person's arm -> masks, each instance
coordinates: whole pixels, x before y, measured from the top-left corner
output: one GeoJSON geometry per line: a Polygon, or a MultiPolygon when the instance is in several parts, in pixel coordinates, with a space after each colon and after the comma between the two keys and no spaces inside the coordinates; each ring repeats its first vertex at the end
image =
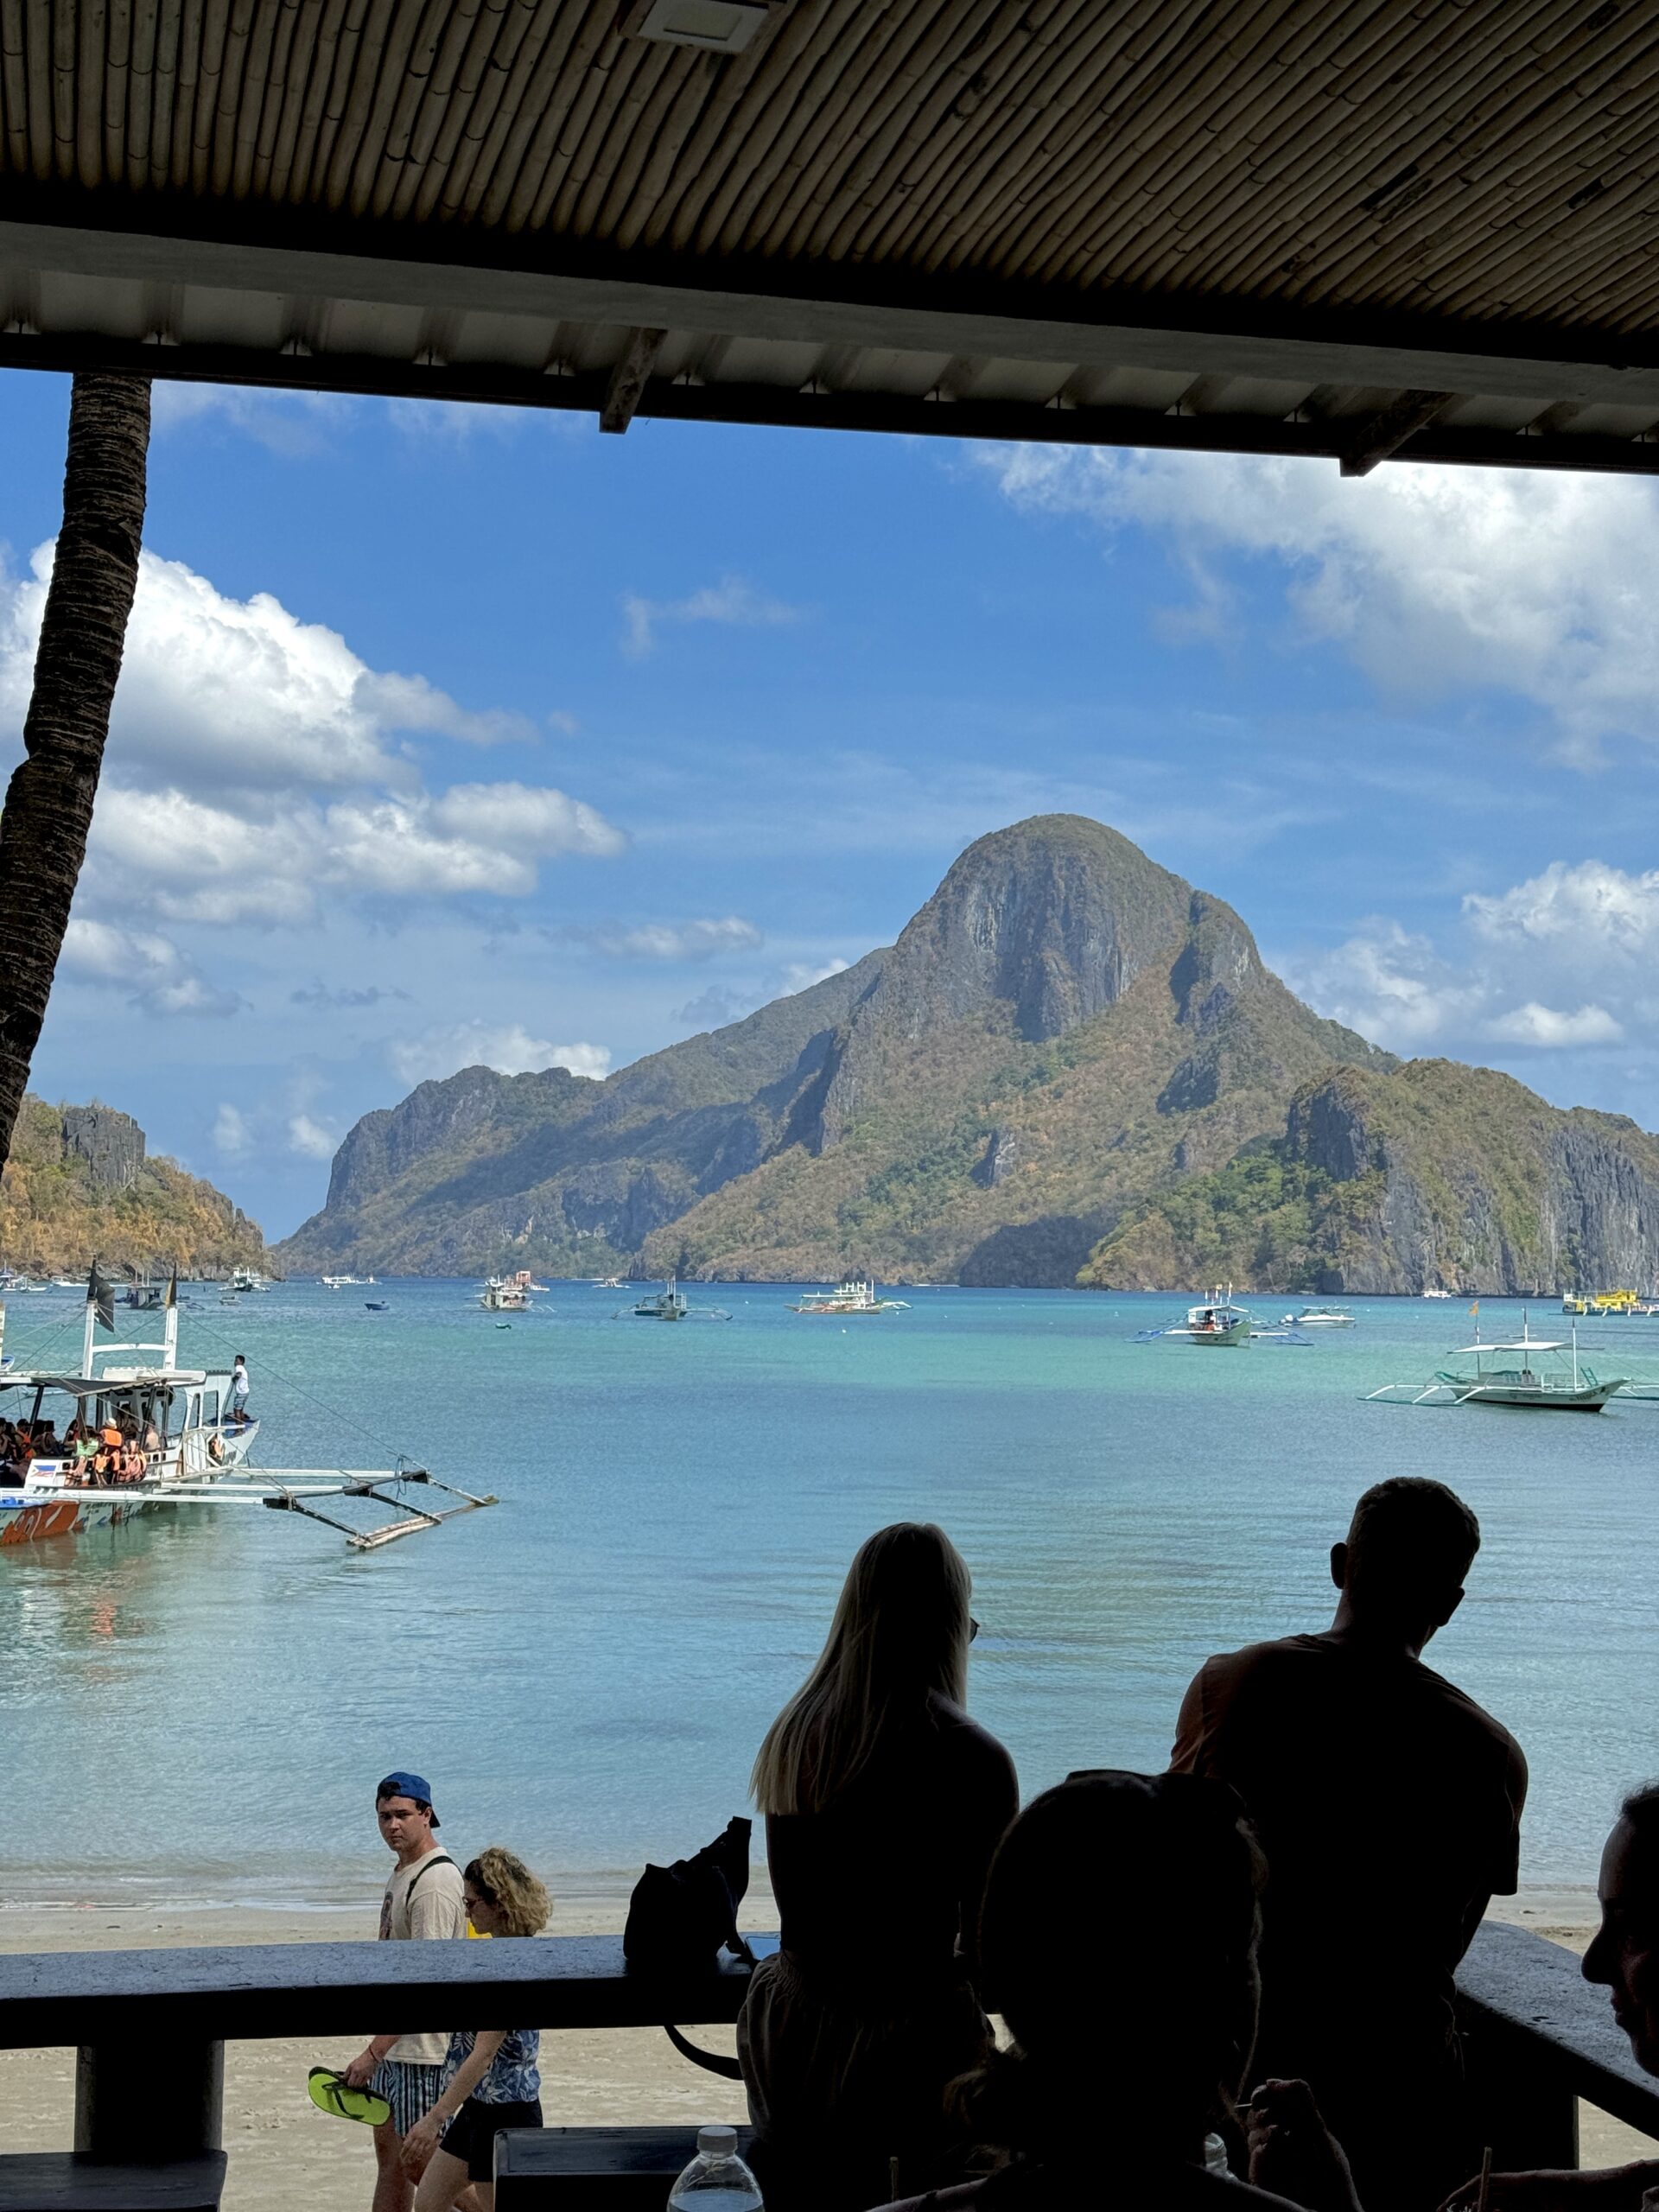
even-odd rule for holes
{"type": "Polygon", "coordinates": [[[437,2145],[442,2127],[455,2115],[486,2073],[509,2031],[479,2033],[472,2050],[435,2104],[404,2139],[404,2157],[406,2164],[424,2166],[437,2145]]]}
{"type": "MultiPolygon", "coordinates": [[[[1624,2166],[1599,2170],[1542,2170],[1529,2172],[1490,2174],[1487,2190],[1488,2212],[1638,2212],[1645,2191],[1659,2187],[1659,2161],[1637,2161],[1624,2166]]],[[[1474,2175],[1446,2199],[1440,2212],[1474,2212],[1481,2194],[1480,2176],[1474,2175]]]]}
{"type": "Polygon", "coordinates": [[[1205,1717],[1205,1669],[1201,1668],[1189,1684],[1181,1703],[1168,1770],[1173,1774],[1192,1775],[1207,1772],[1205,1759],[1207,1731],[1205,1717]]]}
{"type": "Polygon", "coordinates": [[[375,2071],[400,2038],[397,2036],[378,2036],[371,2039],[363,2050],[341,2070],[341,2077],[348,2087],[359,2089],[366,2087],[375,2071]]]}
{"type": "Polygon", "coordinates": [[[969,1825],[963,1865],[963,1886],[959,1906],[959,1950],[969,1972],[976,1975],[979,1916],[991,1862],[1001,1840],[1020,1810],[1017,1774],[1011,1758],[1001,1743],[987,1735],[981,1738],[966,1814],[969,1825]]]}
{"type": "Polygon", "coordinates": [[[1254,2186],[1306,2208],[1307,2212],[1361,2212],[1351,2172],[1344,2150],[1327,2127],[1307,2083],[1298,2078],[1262,2082],[1256,2088],[1246,2116],[1249,2180],[1254,2186]]]}

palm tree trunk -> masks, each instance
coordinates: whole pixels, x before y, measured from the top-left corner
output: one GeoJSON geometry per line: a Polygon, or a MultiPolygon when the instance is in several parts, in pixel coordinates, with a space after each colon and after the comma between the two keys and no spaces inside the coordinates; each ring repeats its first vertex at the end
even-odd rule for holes
{"type": "Polygon", "coordinates": [[[122,371],[78,373],[73,379],[62,521],[44,612],[24,732],[25,758],[12,775],[0,820],[0,1165],[8,1158],[86,850],[137,570],[145,505],[151,391],[149,378],[122,371]]]}

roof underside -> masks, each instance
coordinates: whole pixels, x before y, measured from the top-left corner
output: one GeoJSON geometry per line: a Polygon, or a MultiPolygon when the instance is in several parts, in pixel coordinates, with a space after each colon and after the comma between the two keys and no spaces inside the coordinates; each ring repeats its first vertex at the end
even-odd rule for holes
{"type": "Polygon", "coordinates": [[[0,363],[60,368],[118,362],[173,376],[591,409],[615,429],[640,415],[1332,456],[1353,471],[1399,457],[1645,471],[1659,468],[1659,21],[1653,0],[772,0],[765,29],[742,54],[721,56],[635,35],[615,0],[0,0],[0,363]]]}

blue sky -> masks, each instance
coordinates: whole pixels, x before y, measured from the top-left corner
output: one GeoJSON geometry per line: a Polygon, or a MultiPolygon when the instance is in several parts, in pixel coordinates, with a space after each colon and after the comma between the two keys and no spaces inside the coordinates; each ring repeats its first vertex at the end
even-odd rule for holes
{"type": "MultiPolygon", "coordinates": [[[[92,849],[33,1080],[48,1097],[103,1096],[281,1235],[322,1202],[331,1150],[357,1116],[472,1060],[603,1071],[806,982],[893,938],[970,838],[1039,810],[1093,813],[1241,911],[1277,969],[1314,1004],[1402,1052],[1444,1052],[1505,1067],[1556,1102],[1605,1105],[1650,1125],[1659,1020],[1659,791],[1652,769],[1659,651],[1648,601],[1659,563],[1659,493],[1636,483],[1391,468],[1344,485],[1330,466],[1051,452],[639,423],[621,439],[572,417],[158,388],[147,553],[92,849]]],[[[67,381],[1,374],[0,753],[15,759],[61,474],[67,381]]]]}

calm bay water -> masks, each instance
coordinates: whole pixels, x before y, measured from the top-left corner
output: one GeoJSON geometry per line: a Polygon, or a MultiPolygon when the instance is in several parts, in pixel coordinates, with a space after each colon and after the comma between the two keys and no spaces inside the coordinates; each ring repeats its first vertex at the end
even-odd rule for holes
{"type": "MultiPolygon", "coordinates": [[[[1469,1498],[1485,1535],[1464,1608],[1428,1656],[1516,1731],[1534,1770],[1522,1879],[1590,1882],[1616,1793],[1659,1766],[1658,1405],[1551,1421],[1496,1410],[1413,1411],[1357,1402],[1365,1389],[1427,1375],[1471,1326],[1462,1305],[1356,1300],[1359,1325],[1311,1344],[1217,1351],[1130,1339],[1184,1301],[1078,1294],[916,1290],[910,1313],[846,1324],[791,1315],[782,1287],[708,1287],[690,1294],[734,1319],[668,1328],[614,1319],[618,1294],[566,1284],[500,1330],[460,1282],[391,1282],[388,1313],[306,1284],[183,1315],[181,1357],[207,1364],[246,1351],[266,1465],[381,1464],[397,1449],[501,1505],[365,1556],[322,1527],[255,1509],[177,1510],[115,1531],[0,1554],[0,1842],[10,1905],[39,1897],[305,1902],[359,1895],[381,1866],[368,1801],[379,1773],[403,1765],[430,1775],[454,1848],[505,1841],[551,1872],[630,1869],[694,1848],[746,1805],[747,1769],[760,1733],[817,1651],[848,1559],[864,1534],[899,1516],[938,1519],[963,1548],[976,1575],[972,1706],[1011,1747],[1027,1794],[1080,1764],[1162,1765],[1185,1682],[1208,1652],[1328,1620],[1326,1555],[1360,1488],[1389,1472],[1439,1475],[1469,1498]]],[[[13,1301],[6,1345],[22,1364],[76,1357],[79,1303],[39,1295],[13,1301]]],[[[1659,1377],[1659,1322],[1595,1324],[1600,1365],[1659,1377]]],[[[1519,1325],[1520,1306],[1482,1301],[1489,1338],[1519,1325]]]]}

